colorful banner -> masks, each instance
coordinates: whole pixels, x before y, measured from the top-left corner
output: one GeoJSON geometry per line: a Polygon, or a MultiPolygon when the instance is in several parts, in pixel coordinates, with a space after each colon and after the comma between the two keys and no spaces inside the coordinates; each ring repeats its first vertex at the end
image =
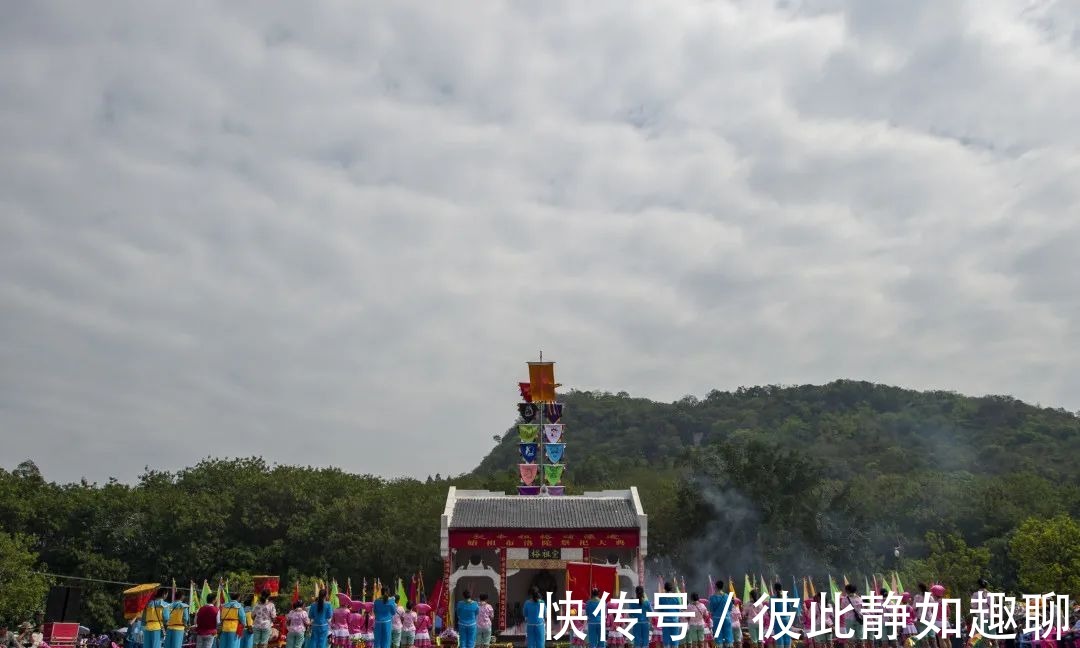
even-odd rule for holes
{"type": "Polygon", "coordinates": [[[561,419],[563,411],[563,403],[548,403],[544,405],[544,413],[549,423],[556,423],[561,419]]]}
{"type": "Polygon", "coordinates": [[[549,461],[555,464],[559,463],[563,457],[566,444],[564,443],[546,443],[544,446],[546,456],[549,461]]]}
{"type": "Polygon", "coordinates": [[[135,586],[123,592],[123,610],[125,619],[130,621],[138,617],[146,607],[148,603],[152,600],[160,585],[159,583],[149,583],[135,586]]]}
{"type": "Polygon", "coordinates": [[[532,485],[537,476],[539,466],[536,464],[528,463],[526,464],[519,464],[519,472],[522,482],[526,485],[532,485]]]}
{"type": "Polygon", "coordinates": [[[532,403],[531,387],[529,382],[518,382],[519,389],[522,400],[528,403],[532,403]]]}
{"type": "Polygon", "coordinates": [[[519,441],[522,443],[536,443],[538,440],[540,430],[540,426],[537,424],[519,424],[518,427],[519,441]]]}
{"type": "Polygon", "coordinates": [[[552,403],[556,401],[555,389],[558,385],[554,382],[554,362],[529,362],[530,392],[531,398],[530,402],[543,403],[552,403]]]}
{"type": "Polygon", "coordinates": [[[545,482],[549,485],[558,485],[561,481],[561,479],[565,466],[560,464],[551,464],[547,465],[544,465],[544,472],[545,482]]]}
{"type": "Polygon", "coordinates": [[[557,443],[561,441],[565,427],[561,424],[543,424],[543,432],[544,438],[547,443],[557,443]]]}
{"type": "Polygon", "coordinates": [[[539,408],[536,404],[530,403],[520,403],[516,406],[518,407],[519,415],[525,423],[530,423],[534,421],[539,413],[539,408]]]}
{"type": "Polygon", "coordinates": [[[519,446],[519,451],[523,461],[526,463],[534,463],[537,457],[538,448],[538,444],[534,443],[521,443],[519,446]]]}
{"type": "Polygon", "coordinates": [[[452,529],[449,532],[449,546],[454,549],[515,547],[524,548],[636,548],[639,544],[639,531],[635,529],[622,529],[583,531],[554,532],[550,530],[500,530],[496,529],[481,531],[458,530],[452,529]]]}

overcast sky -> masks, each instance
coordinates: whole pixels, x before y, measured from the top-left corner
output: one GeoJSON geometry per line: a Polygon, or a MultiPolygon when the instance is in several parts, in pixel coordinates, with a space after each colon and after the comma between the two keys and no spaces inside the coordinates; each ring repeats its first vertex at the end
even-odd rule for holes
{"type": "Polygon", "coordinates": [[[6,2],[0,24],[0,430],[4,468],[33,457],[50,479],[133,479],[146,466],[174,470],[208,455],[248,455],[392,476],[455,473],[473,468],[515,416],[516,385],[541,347],[566,386],[621,391],[663,400],[762,383],[820,383],[843,377],[976,394],[1005,393],[1046,405],[1080,409],[1080,5],[1074,2],[812,0],[780,2],[576,0],[534,2],[414,1],[122,3],[6,2]]]}

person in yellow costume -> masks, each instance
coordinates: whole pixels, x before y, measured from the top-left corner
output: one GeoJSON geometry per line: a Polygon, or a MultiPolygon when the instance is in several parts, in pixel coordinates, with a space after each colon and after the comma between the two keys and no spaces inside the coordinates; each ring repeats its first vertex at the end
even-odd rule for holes
{"type": "Polygon", "coordinates": [[[169,607],[165,600],[166,594],[166,589],[162,588],[157,591],[154,599],[149,602],[143,611],[142,618],[144,630],[143,648],[162,648],[163,639],[169,607]]]}
{"type": "Polygon", "coordinates": [[[183,640],[186,629],[189,622],[189,607],[184,601],[182,597],[176,597],[168,608],[168,612],[165,639],[165,648],[182,648],[183,640]]]}
{"type": "Polygon", "coordinates": [[[240,641],[238,631],[242,624],[246,625],[246,612],[242,604],[235,600],[230,600],[220,609],[220,632],[218,640],[218,648],[238,648],[240,641]]]}

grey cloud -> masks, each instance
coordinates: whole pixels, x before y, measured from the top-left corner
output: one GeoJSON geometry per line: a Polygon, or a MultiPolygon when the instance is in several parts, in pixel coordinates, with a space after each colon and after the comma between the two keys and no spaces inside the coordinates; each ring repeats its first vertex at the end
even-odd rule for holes
{"type": "Polygon", "coordinates": [[[1065,2],[876,3],[787,2],[471,4],[469,10],[417,1],[273,7],[250,2],[179,10],[157,5],[32,3],[11,8],[0,27],[0,418],[10,461],[33,456],[51,478],[133,478],[144,465],[175,469],[206,455],[261,454],[274,461],[325,464],[389,475],[469,470],[513,417],[516,383],[539,348],[560,363],[560,382],[667,399],[745,384],[815,382],[847,377],[976,393],[996,392],[1075,409],[1077,305],[1068,250],[1080,236],[1077,129],[1067,108],[1080,100],[1076,9],[1065,2]]]}

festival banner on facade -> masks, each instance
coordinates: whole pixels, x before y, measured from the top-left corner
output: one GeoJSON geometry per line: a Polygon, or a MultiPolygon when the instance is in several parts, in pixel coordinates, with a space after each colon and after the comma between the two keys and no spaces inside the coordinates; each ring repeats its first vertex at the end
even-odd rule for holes
{"type": "Polygon", "coordinates": [[[123,602],[124,616],[126,620],[130,621],[138,617],[153,598],[160,586],[160,583],[148,583],[138,585],[124,591],[123,594],[123,602]]]}
{"type": "Polygon", "coordinates": [[[539,466],[536,464],[528,463],[526,464],[519,464],[519,472],[522,483],[530,487],[537,478],[539,466]]]}
{"type": "Polygon", "coordinates": [[[519,439],[521,443],[535,443],[538,441],[540,432],[540,426],[537,424],[519,424],[518,429],[519,439]]]}
{"type": "Polygon", "coordinates": [[[449,534],[449,546],[456,549],[473,548],[509,548],[513,547],[526,548],[636,548],[639,543],[638,530],[625,529],[560,532],[553,532],[549,530],[514,530],[510,532],[505,530],[475,531],[450,529],[449,534]]]}
{"type": "Polygon", "coordinates": [[[534,463],[537,457],[538,444],[534,443],[521,443],[519,446],[519,451],[522,458],[523,462],[529,464],[534,463]]]}
{"type": "Polygon", "coordinates": [[[544,405],[544,413],[549,423],[556,423],[561,419],[563,411],[563,403],[548,403],[544,405]]]}
{"type": "Polygon", "coordinates": [[[566,444],[564,443],[544,443],[545,454],[548,460],[554,464],[558,464],[563,457],[566,444]]]}
{"type": "Polygon", "coordinates": [[[611,597],[617,595],[617,571],[614,565],[597,565],[589,563],[568,562],[566,566],[566,581],[571,600],[586,601],[590,598],[592,589],[598,589],[602,594],[606,592],[611,597]]]}

